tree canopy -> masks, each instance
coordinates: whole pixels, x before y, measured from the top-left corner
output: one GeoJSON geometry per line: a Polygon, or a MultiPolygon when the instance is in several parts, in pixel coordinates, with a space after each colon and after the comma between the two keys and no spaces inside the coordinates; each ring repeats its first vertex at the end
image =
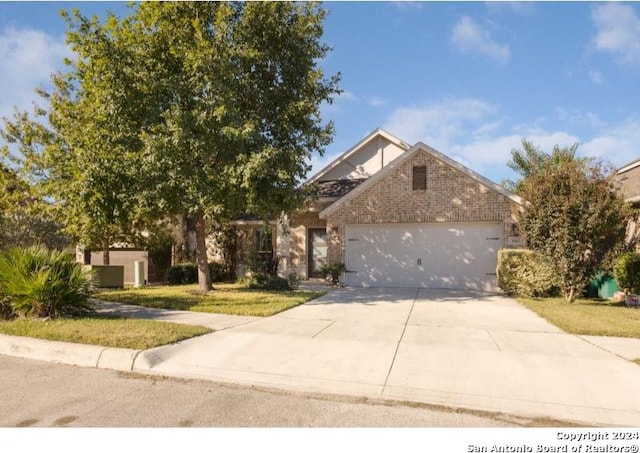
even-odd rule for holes
{"type": "Polygon", "coordinates": [[[616,190],[612,178],[612,172],[600,163],[575,157],[576,146],[569,148],[554,148],[554,154],[560,158],[554,159],[549,155],[539,160],[532,160],[535,164],[520,183],[518,193],[528,202],[519,216],[520,228],[525,234],[529,248],[539,251],[559,276],[561,294],[570,302],[579,296],[596,271],[605,270],[610,267],[614,255],[624,244],[627,215],[628,211],[623,199],[616,190]]]}
{"type": "MultiPolygon", "coordinates": [[[[37,147],[32,140],[25,143],[25,165],[40,169],[44,188],[68,214],[67,227],[86,242],[112,241],[167,217],[185,213],[195,218],[200,289],[210,289],[205,242],[205,224],[210,221],[223,222],[242,212],[252,212],[269,221],[302,202],[298,187],[309,169],[310,155],[322,152],[333,136],[333,124],[321,121],[320,107],[338,93],[339,75],[326,78],[319,64],[331,49],[321,41],[325,11],[316,3],[270,2],[145,2],[132,6],[131,14],[122,19],[110,15],[104,22],[84,16],[77,11],[66,15],[69,41],[75,54],[66,72],[55,76],[53,92],[43,94],[50,107],[40,112],[47,116],[49,129],[40,131],[37,147]]],[[[28,129],[31,125],[14,121],[9,128],[28,129]]]]}
{"type": "Polygon", "coordinates": [[[42,244],[53,249],[63,249],[70,244],[69,238],[60,232],[60,226],[52,216],[50,204],[36,197],[33,190],[27,182],[21,179],[17,173],[4,165],[0,162],[0,250],[4,250],[10,247],[20,246],[24,247],[38,244],[42,244]]]}

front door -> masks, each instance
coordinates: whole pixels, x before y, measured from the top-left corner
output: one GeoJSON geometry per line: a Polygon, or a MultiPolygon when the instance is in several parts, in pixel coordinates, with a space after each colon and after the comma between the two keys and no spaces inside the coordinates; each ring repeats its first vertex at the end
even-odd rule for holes
{"type": "Polygon", "coordinates": [[[308,229],[308,241],[307,245],[308,263],[308,276],[311,278],[321,278],[325,276],[320,271],[322,267],[326,262],[327,252],[327,236],[325,228],[308,229]]]}

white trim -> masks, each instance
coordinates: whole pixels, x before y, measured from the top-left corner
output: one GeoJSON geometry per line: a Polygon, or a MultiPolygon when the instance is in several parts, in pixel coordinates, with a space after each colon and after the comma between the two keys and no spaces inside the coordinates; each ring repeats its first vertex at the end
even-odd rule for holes
{"type": "Polygon", "coordinates": [[[617,174],[621,174],[639,166],[640,166],[640,159],[637,159],[633,161],[622,167],[616,172],[617,174]]]}
{"type": "Polygon", "coordinates": [[[625,203],[626,202],[632,203],[640,201],[640,195],[634,195],[636,196],[629,197],[625,199],[625,203]]]}
{"type": "Polygon", "coordinates": [[[304,183],[304,185],[312,184],[341,163],[360,150],[375,138],[382,137],[406,151],[412,147],[409,144],[394,136],[380,128],[377,128],[372,132],[325,167],[304,183]]]}
{"type": "MultiPolygon", "coordinates": [[[[260,225],[260,226],[264,225],[264,221],[258,220],[234,220],[229,222],[230,225],[260,225]]],[[[274,225],[278,222],[274,221],[267,222],[271,225],[274,225]]]]}
{"type": "Polygon", "coordinates": [[[453,168],[483,185],[503,195],[512,201],[521,206],[525,204],[525,200],[486,178],[421,142],[417,142],[411,149],[399,156],[385,167],[344,196],[334,203],[320,212],[319,217],[324,219],[328,215],[334,212],[347,201],[356,197],[369,187],[376,183],[382,178],[393,170],[420,150],[425,152],[453,168]]]}

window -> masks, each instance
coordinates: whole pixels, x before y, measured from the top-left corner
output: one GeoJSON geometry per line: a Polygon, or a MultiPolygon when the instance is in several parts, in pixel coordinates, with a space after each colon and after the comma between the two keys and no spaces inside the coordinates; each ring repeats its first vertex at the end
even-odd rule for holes
{"type": "Polygon", "coordinates": [[[259,228],[254,231],[254,249],[259,252],[268,251],[272,251],[272,239],[270,231],[266,231],[262,228],[259,228]]]}
{"type": "Polygon", "coordinates": [[[427,190],[427,166],[413,166],[413,190],[427,190]]]}

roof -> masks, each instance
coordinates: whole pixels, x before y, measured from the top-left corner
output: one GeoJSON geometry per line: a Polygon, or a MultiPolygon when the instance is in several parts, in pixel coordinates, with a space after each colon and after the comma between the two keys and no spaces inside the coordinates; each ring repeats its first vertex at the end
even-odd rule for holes
{"type": "Polygon", "coordinates": [[[357,179],[348,179],[325,181],[319,181],[315,183],[317,189],[312,192],[320,198],[338,198],[344,196],[369,178],[359,178],[357,179]]]}
{"type": "Polygon", "coordinates": [[[525,201],[520,197],[514,194],[503,187],[495,183],[421,142],[419,142],[409,150],[401,155],[377,173],[331,205],[319,213],[320,218],[324,218],[328,215],[334,212],[347,201],[353,199],[377,182],[419,151],[425,152],[449,166],[469,177],[481,184],[503,195],[520,206],[524,205],[525,201]]]}
{"type": "Polygon", "coordinates": [[[615,180],[618,184],[621,192],[626,201],[631,202],[636,202],[640,201],[640,160],[637,160],[620,169],[615,176],[615,180]]]}
{"type": "Polygon", "coordinates": [[[409,144],[396,137],[380,128],[377,128],[352,147],[345,152],[317,173],[306,182],[305,185],[313,183],[319,180],[324,175],[363,148],[373,140],[378,137],[382,137],[401,148],[407,150],[411,148],[409,144]]]}
{"type": "Polygon", "coordinates": [[[621,167],[621,168],[617,170],[617,174],[621,174],[631,170],[639,166],[640,166],[640,158],[638,158],[621,167]]]}

